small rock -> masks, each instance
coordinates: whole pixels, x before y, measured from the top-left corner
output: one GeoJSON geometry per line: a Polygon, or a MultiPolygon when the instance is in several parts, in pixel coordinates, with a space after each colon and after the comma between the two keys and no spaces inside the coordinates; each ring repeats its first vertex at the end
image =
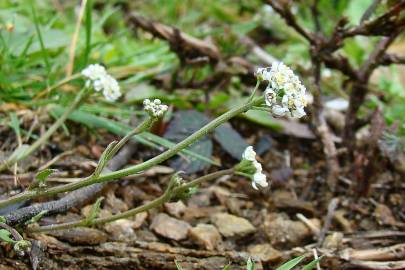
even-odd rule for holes
{"type": "Polygon", "coordinates": [[[207,250],[212,250],[210,251],[217,249],[220,244],[222,243],[222,239],[220,234],[215,226],[207,224],[199,224],[195,227],[190,229],[189,232],[190,237],[196,241],[199,245],[203,247],[207,250]]]}
{"type": "Polygon", "coordinates": [[[254,226],[247,220],[246,219],[229,214],[225,213],[217,213],[219,214],[215,214],[212,218],[212,221],[216,226],[224,237],[243,236],[252,233],[256,230],[254,226]]]}
{"type": "Polygon", "coordinates": [[[163,213],[159,213],[153,220],[150,229],[159,235],[164,237],[178,241],[187,238],[188,231],[191,227],[189,224],[181,220],[176,219],[171,217],[163,213]]]}
{"type": "Polygon", "coordinates": [[[104,228],[109,234],[109,236],[113,239],[111,240],[120,241],[127,241],[134,240],[136,237],[133,227],[133,224],[136,222],[126,219],[122,219],[110,223],[105,225],[104,228]]]}
{"type": "Polygon", "coordinates": [[[381,225],[389,225],[394,226],[398,223],[397,222],[390,208],[387,206],[383,204],[377,204],[376,209],[375,207],[374,215],[376,218],[377,222],[381,225]]]}
{"type": "Polygon", "coordinates": [[[242,201],[236,198],[229,197],[225,202],[225,205],[229,211],[231,213],[236,215],[240,215],[242,214],[242,210],[245,206],[246,204],[242,201]]]}
{"type": "Polygon", "coordinates": [[[133,230],[134,229],[137,229],[141,227],[145,221],[148,216],[148,213],[146,212],[142,212],[138,214],[137,214],[134,219],[134,221],[132,225],[133,230]]]}
{"type": "Polygon", "coordinates": [[[293,213],[304,213],[302,214],[313,216],[315,212],[313,205],[309,202],[298,199],[295,199],[293,194],[292,193],[287,191],[280,190],[278,191],[273,192],[272,197],[274,204],[278,209],[285,210],[286,212],[293,213]]]}
{"type": "Polygon", "coordinates": [[[120,194],[122,197],[125,203],[129,208],[133,208],[139,204],[143,201],[150,199],[150,196],[143,191],[138,187],[134,185],[128,185],[130,186],[126,186],[121,189],[120,190],[120,194]]]}
{"type": "Polygon", "coordinates": [[[257,245],[249,246],[248,248],[248,252],[252,255],[256,256],[263,262],[267,262],[272,263],[279,260],[282,256],[282,253],[276,249],[275,249],[269,244],[259,244],[257,245]]]}
{"type": "Polygon", "coordinates": [[[72,229],[56,231],[48,232],[47,234],[63,240],[73,244],[84,245],[96,245],[107,241],[107,234],[99,230],[91,228],[72,228],[72,229]]]}
{"type": "Polygon", "coordinates": [[[164,205],[166,212],[175,217],[181,217],[184,213],[185,209],[187,208],[185,204],[181,201],[177,201],[179,202],[165,203],[164,205]]]}
{"type": "Polygon", "coordinates": [[[160,240],[152,233],[152,232],[147,229],[141,229],[136,231],[137,239],[137,240],[145,242],[156,242],[160,240]]]}
{"type": "Polygon", "coordinates": [[[210,206],[210,203],[212,195],[212,191],[208,189],[202,189],[200,190],[190,198],[188,199],[187,204],[190,207],[206,207],[210,206]]]}
{"type": "MultiPolygon", "coordinates": [[[[311,237],[312,233],[310,229],[302,222],[298,221],[293,221],[288,218],[288,216],[281,214],[269,214],[265,220],[264,225],[265,232],[270,240],[272,245],[280,245],[297,246],[303,244],[304,240],[311,237]]],[[[320,228],[320,221],[316,219],[310,219],[311,223],[320,228]]]]}
{"type": "Polygon", "coordinates": [[[222,212],[226,210],[225,207],[221,206],[215,206],[211,207],[187,207],[184,212],[183,219],[187,221],[193,221],[197,219],[206,218],[212,216],[213,214],[222,212]]]}
{"type": "Polygon", "coordinates": [[[225,205],[227,199],[231,196],[231,192],[229,190],[222,187],[216,186],[214,186],[210,188],[211,192],[212,190],[215,196],[221,204],[221,205],[225,205]]]}
{"type": "Polygon", "coordinates": [[[115,196],[114,191],[110,191],[106,196],[106,198],[104,204],[104,209],[110,210],[112,214],[120,213],[124,212],[128,210],[128,206],[127,205],[124,201],[120,199],[115,196]]]}
{"type": "Polygon", "coordinates": [[[322,245],[322,247],[330,250],[336,250],[342,246],[342,241],[344,236],[343,233],[339,232],[334,232],[333,234],[326,236],[326,237],[322,245]]]}

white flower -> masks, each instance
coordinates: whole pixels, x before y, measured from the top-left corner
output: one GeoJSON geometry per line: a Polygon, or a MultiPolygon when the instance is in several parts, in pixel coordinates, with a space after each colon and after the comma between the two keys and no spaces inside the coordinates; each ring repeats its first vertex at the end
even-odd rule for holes
{"type": "Polygon", "coordinates": [[[168,109],[168,106],[163,104],[161,104],[161,100],[160,99],[156,99],[152,102],[151,100],[147,99],[143,100],[144,110],[150,114],[155,117],[159,117],[163,115],[168,109]]]}
{"type": "Polygon", "coordinates": [[[86,87],[90,87],[91,83],[96,92],[102,91],[103,94],[108,101],[114,101],[121,96],[120,88],[118,82],[110,75],[106,71],[104,67],[98,64],[91,64],[86,68],[82,71],[82,75],[88,78],[86,82],[86,87]]]}
{"type": "Polygon", "coordinates": [[[242,156],[244,160],[250,161],[251,165],[254,167],[255,171],[253,174],[252,180],[252,184],[253,188],[257,190],[258,189],[257,185],[261,186],[262,187],[267,187],[268,185],[267,181],[266,180],[266,175],[261,171],[263,171],[262,166],[256,159],[256,152],[254,151],[252,146],[248,146],[245,150],[242,156]]]}
{"type": "Polygon", "coordinates": [[[242,158],[250,161],[256,161],[256,152],[254,151],[252,146],[248,146],[245,150],[242,156],[242,158]]]}
{"type": "Polygon", "coordinates": [[[104,67],[98,64],[90,64],[89,66],[82,71],[82,75],[93,81],[105,76],[107,73],[104,67]]]}
{"type": "Polygon", "coordinates": [[[258,190],[257,184],[258,185],[264,188],[268,186],[268,184],[266,180],[266,175],[265,175],[261,172],[256,172],[253,176],[252,187],[257,190],[258,190]]]}
{"type": "Polygon", "coordinates": [[[277,116],[283,116],[287,115],[291,117],[299,118],[305,115],[304,107],[306,106],[306,100],[305,96],[306,88],[301,82],[299,78],[295,75],[291,69],[281,62],[274,62],[270,68],[259,68],[256,73],[258,80],[263,80],[268,81],[268,85],[264,93],[265,101],[267,106],[271,107],[273,114],[277,116]]]}

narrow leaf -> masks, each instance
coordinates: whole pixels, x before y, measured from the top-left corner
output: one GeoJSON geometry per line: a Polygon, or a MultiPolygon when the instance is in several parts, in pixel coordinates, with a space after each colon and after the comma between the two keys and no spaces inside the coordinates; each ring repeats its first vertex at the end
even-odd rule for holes
{"type": "Polygon", "coordinates": [[[102,154],[100,158],[97,166],[94,172],[94,174],[97,178],[101,173],[102,171],[105,167],[108,162],[112,157],[110,155],[112,149],[116,146],[118,142],[116,141],[112,141],[107,147],[102,154]]]}
{"type": "Polygon", "coordinates": [[[311,270],[316,267],[317,263],[321,260],[323,256],[319,257],[319,258],[312,261],[303,267],[301,270],[311,270]]]}
{"type": "Polygon", "coordinates": [[[104,197],[101,197],[97,199],[97,200],[93,205],[88,217],[86,218],[86,222],[88,222],[90,223],[96,218],[100,211],[101,202],[103,201],[104,197]]]}
{"type": "Polygon", "coordinates": [[[251,258],[250,256],[249,259],[247,261],[247,270],[255,270],[255,266],[254,262],[251,258]]]}
{"type": "Polygon", "coordinates": [[[276,269],[277,270],[289,270],[291,269],[300,263],[305,257],[304,255],[297,257],[287,262],[276,269]]]}
{"type": "Polygon", "coordinates": [[[46,169],[41,171],[36,174],[35,179],[40,182],[45,182],[50,175],[58,171],[59,170],[53,169],[46,169]]]}
{"type": "Polygon", "coordinates": [[[7,230],[3,229],[0,229],[0,240],[1,240],[8,243],[13,243],[17,242],[15,241],[14,240],[10,238],[11,233],[7,230]]]}

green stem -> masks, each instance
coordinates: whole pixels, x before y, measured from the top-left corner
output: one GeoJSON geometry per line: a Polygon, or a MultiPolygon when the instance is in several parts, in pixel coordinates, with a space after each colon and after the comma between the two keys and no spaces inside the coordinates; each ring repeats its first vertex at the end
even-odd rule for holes
{"type": "MultiPolygon", "coordinates": [[[[186,184],[176,187],[172,180],[164,194],[152,201],[146,204],[130,210],[126,211],[122,213],[103,218],[98,218],[91,221],[90,225],[94,225],[103,224],[115,221],[121,219],[128,218],[157,207],[167,202],[172,198],[181,194],[190,188],[200,184],[207,181],[218,178],[225,175],[230,175],[234,173],[234,169],[228,169],[219,171],[203,176],[192,181],[186,184]]],[[[65,223],[61,224],[57,224],[39,227],[33,227],[29,228],[29,232],[38,232],[53,231],[58,230],[69,229],[77,227],[82,227],[89,226],[89,223],[87,219],[82,219],[82,220],[65,223]]]]}
{"type": "Polygon", "coordinates": [[[114,147],[111,151],[109,155],[111,159],[133,136],[138,134],[149,129],[150,129],[153,124],[157,119],[158,118],[153,117],[149,117],[144,121],[137,127],[132,130],[123,137],[114,147]]]}
{"type": "Polygon", "coordinates": [[[52,135],[65,121],[72,112],[80,105],[84,98],[87,89],[83,88],[75,98],[73,102],[60,118],[36,141],[31,145],[21,154],[13,158],[6,160],[4,163],[0,164],[0,172],[20,161],[23,160],[34,152],[48,140],[52,135]]]}
{"type": "Polygon", "coordinates": [[[251,94],[249,98],[249,102],[253,100],[256,94],[257,90],[260,85],[260,80],[258,80],[254,89],[251,94]]]}
{"type": "Polygon", "coordinates": [[[185,139],[166,151],[155,157],[148,160],[143,163],[95,177],[91,176],[84,178],[80,181],[50,188],[42,191],[26,191],[4,200],[0,201],[0,209],[5,206],[21,201],[43,196],[50,196],[65,192],[73,191],[74,190],[97,183],[107,182],[115,179],[120,178],[143,171],[161,163],[173,156],[183,149],[187,147],[230,119],[262,103],[263,99],[264,98],[260,97],[256,99],[253,99],[227,112],[213,120],[202,128],[185,139]]]}

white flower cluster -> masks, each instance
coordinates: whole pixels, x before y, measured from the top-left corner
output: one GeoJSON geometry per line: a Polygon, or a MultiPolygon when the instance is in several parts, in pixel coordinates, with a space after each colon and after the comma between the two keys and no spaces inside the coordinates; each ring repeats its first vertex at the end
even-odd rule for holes
{"type": "Polygon", "coordinates": [[[300,118],[306,115],[304,108],[307,104],[305,96],[306,88],[301,82],[299,78],[295,75],[291,69],[281,62],[274,62],[270,68],[259,68],[257,71],[258,80],[267,80],[269,83],[264,93],[266,105],[271,107],[273,115],[282,116],[288,115],[295,118],[300,118]]]}
{"type": "Polygon", "coordinates": [[[266,176],[262,171],[262,166],[256,159],[256,152],[254,151],[252,146],[248,146],[245,150],[242,156],[243,159],[246,160],[251,161],[255,169],[255,173],[253,174],[253,178],[252,185],[254,189],[258,190],[257,184],[258,185],[262,187],[267,187],[268,185],[267,181],[266,180],[266,176]]]}
{"type": "Polygon", "coordinates": [[[114,101],[118,99],[121,95],[120,88],[118,82],[110,75],[106,71],[104,67],[98,64],[91,64],[86,68],[82,71],[82,75],[89,79],[86,82],[86,86],[89,88],[92,82],[95,91],[102,91],[105,98],[109,101],[114,101]]]}
{"type": "Polygon", "coordinates": [[[161,100],[159,99],[154,99],[153,103],[151,100],[147,99],[146,98],[143,102],[144,108],[145,111],[149,113],[155,117],[159,117],[161,116],[168,110],[168,106],[163,104],[161,104],[161,100]]]}

